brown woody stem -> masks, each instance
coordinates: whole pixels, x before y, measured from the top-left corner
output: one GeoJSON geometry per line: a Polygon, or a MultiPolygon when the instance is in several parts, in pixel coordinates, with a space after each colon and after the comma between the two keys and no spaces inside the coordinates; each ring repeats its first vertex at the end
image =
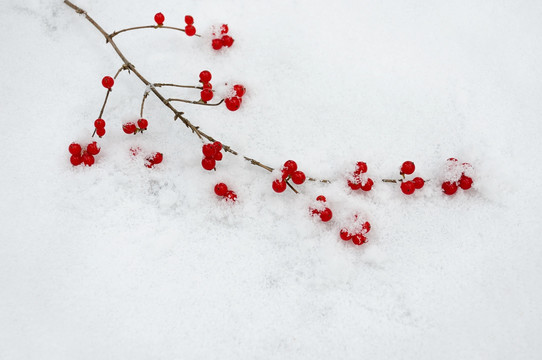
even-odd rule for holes
{"type": "Polygon", "coordinates": [[[193,101],[181,99],[174,98],[170,98],[166,100],[169,101],[167,102],[174,101],[181,102],[198,105],[209,106],[217,106],[221,104],[224,100],[223,98],[220,102],[211,104],[200,101],[202,100],[197,101],[193,101]]]}
{"type": "MultiPolygon", "coordinates": [[[[157,29],[168,29],[185,32],[185,29],[178,28],[169,26],[157,25],[149,25],[145,26],[141,26],[123,29],[119,31],[116,31],[110,34],[109,37],[111,39],[107,39],[108,42],[114,37],[120,34],[121,33],[134,30],[150,28],[157,29]]],[[[202,36],[198,34],[194,34],[194,36],[200,37],[202,36]]]]}

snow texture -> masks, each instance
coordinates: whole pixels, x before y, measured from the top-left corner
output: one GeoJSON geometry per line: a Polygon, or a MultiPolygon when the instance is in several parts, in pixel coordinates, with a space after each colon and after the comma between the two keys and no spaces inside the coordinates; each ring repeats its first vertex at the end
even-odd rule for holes
{"type": "MultiPolygon", "coordinates": [[[[203,40],[167,30],[141,30],[118,35],[117,44],[139,71],[152,81],[196,84],[200,70],[211,70],[213,84],[223,95],[231,84],[242,83],[248,90],[237,113],[224,108],[177,104],[193,123],[241,153],[277,168],[292,158],[308,176],[337,180],[331,184],[307,183],[298,187],[302,194],[272,192],[273,174],[228,154],[211,173],[201,169],[201,142],[151,94],[144,108],[149,130],[136,136],[123,134],[120,124],[138,119],[141,97],[147,89],[133,74],[120,73],[104,114],[107,131],[94,167],[71,167],[67,147],[73,140],[87,145],[105,93],[100,78],[114,74],[123,63],[91,24],[59,0],[0,1],[1,148],[0,255],[0,359],[533,359],[542,358],[541,224],[542,46],[542,2],[537,0],[379,1],[195,1],[76,0],[107,32],[153,22],[154,13],[163,12],[166,25],[183,26],[184,15],[192,14],[203,40]],[[357,160],[367,162],[371,179],[396,177],[404,160],[416,162],[416,175],[432,180],[410,197],[403,195],[397,185],[376,181],[372,192],[350,191],[344,179],[357,160]],[[448,197],[442,195],[438,184],[449,156],[472,164],[476,175],[473,189],[448,197]],[[358,212],[372,224],[368,243],[359,247],[339,239],[339,231],[358,212]],[[210,27],[227,22],[235,45],[217,53],[210,48],[210,27]],[[328,224],[310,216],[308,208],[321,193],[335,216],[328,224]],[[164,161],[150,170],[144,166],[144,156],[131,157],[130,147],[140,147],[143,154],[162,151],[164,161]],[[213,194],[213,186],[223,181],[239,195],[234,206],[213,194]]],[[[199,99],[192,89],[162,89],[167,96],[199,99]]]]}

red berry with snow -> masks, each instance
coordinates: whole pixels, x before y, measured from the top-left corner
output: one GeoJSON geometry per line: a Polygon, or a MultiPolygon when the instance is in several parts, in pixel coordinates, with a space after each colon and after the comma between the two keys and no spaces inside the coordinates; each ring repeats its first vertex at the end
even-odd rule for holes
{"type": "Polygon", "coordinates": [[[210,101],[213,97],[213,93],[212,91],[208,89],[205,89],[201,91],[200,96],[201,94],[201,99],[203,102],[207,102],[210,101]]]}
{"type": "Polygon", "coordinates": [[[401,184],[401,190],[404,194],[409,195],[413,194],[416,188],[415,187],[414,183],[411,181],[403,181],[401,184]]]}
{"type": "Polygon", "coordinates": [[[222,48],[223,44],[221,39],[213,39],[212,42],[212,46],[214,50],[220,50],[222,48]]]}
{"type": "Polygon", "coordinates": [[[70,157],[70,161],[73,166],[77,166],[81,164],[83,161],[83,160],[80,154],[74,154],[70,157]]]}
{"type": "Polygon", "coordinates": [[[357,190],[361,189],[362,186],[360,182],[350,181],[352,180],[347,180],[348,186],[353,190],[357,190]]]}
{"type": "Polygon", "coordinates": [[[186,15],[185,18],[185,23],[188,25],[193,25],[194,21],[193,17],[189,15],[186,15]]]}
{"type": "Polygon", "coordinates": [[[201,164],[204,169],[209,171],[214,169],[216,165],[216,161],[212,158],[207,157],[203,159],[202,158],[201,164]]]}
{"type": "Polygon", "coordinates": [[[371,230],[371,226],[369,222],[366,221],[362,226],[362,234],[366,234],[367,233],[371,230]]]}
{"type": "Polygon", "coordinates": [[[80,144],[76,143],[71,143],[69,146],[69,150],[70,154],[75,155],[80,155],[82,149],[80,144]]]}
{"type": "Polygon", "coordinates": [[[459,185],[463,190],[467,190],[471,188],[473,182],[472,178],[468,177],[463,174],[460,179],[459,181],[459,185]]]}
{"type": "Polygon", "coordinates": [[[287,186],[285,181],[277,179],[273,181],[272,186],[273,190],[278,193],[281,193],[285,191],[286,187],[287,186]]]}
{"type": "Polygon", "coordinates": [[[200,82],[205,83],[209,83],[212,78],[212,74],[208,70],[204,70],[199,73],[200,82]]]}
{"type": "Polygon", "coordinates": [[[356,167],[356,171],[354,172],[358,174],[362,173],[366,173],[368,168],[366,163],[364,162],[357,162],[356,167]]]}
{"type": "Polygon", "coordinates": [[[164,22],[165,18],[163,14],[161,13],[156,13],[154,17],[155,22],[160,26],[162,26],[164,22]]]}
{"type": "Polygon", "coordinates": [[[158,164],[162,162],[163,160],[163,154],[159,152],[157,152],[153,155],[152,156],[152,161],[154,164],[158,164]]]}
{"type": "Polygon", "coordinates": [[[233,86],[233,88],[235,92],[238,97],[242,97],[246,92],[246,88],[243,85],[237,84],[233,86]]]}
{"type": "Polygon", "coordinates": [[[219,196],[225,196],[228,191],[228,189],[227,185],[223,183],[220,183],[215,185],[214,190],[215,194],[219,196]]]}
{"type": "Polygon", "coordinates": [[[301,171],[295,171],[291,176],[292,180],[295,184],[299,185],[304,183],[306,178],[305,174],[301,171]]]}
{"type": "Polygon", "coordinates": [[[87,166],[91,166],[93,165],[95,161],[94,156],[88,153],[84,153],[82,156],[82,160],[85,165],[87,166]]]}
{"type": "Polygon", "coordinates": [[[195,35],[196,31],[196,28],[192,25],[186,25],[185,27],[185,31],[186,35],[191,36],[195,35]]]}
{"type": "Polygon", "coordinates": [[[340,230],[340,236],[342,240],[347,241],[351,239],[352,239],[353,235],[351,234],[350,233],[347,229],[344,228],[340,230]]]}
{"type": "Polygon", "coordinates": [[[319,195],[316,199],[317,201],[326,202],[327,200],[325,196],[321,195],[319,195]]]}
{"type": "Polygon", "coordinates": [[[374,183],[372,179],[370,178],[368,178],[365,184],[361,185],[360,183],[360,187],[363,191],[367,191],[366,192],[371,190],[374,183]]]}
{"type": "Polygon", "coordinates": [[[414,177],[416,178],[412,179],[412,183],[413,183],[416,189],[421,189],[424,185],[425,181],[420,177],[414,177]]]}
{"type": "Polygon", "coordinates": [[[142,118],[137,121],[138,127],[142,130],[146,130],[148,126],[148,122],[147,120],[142,118]]]}
{"type": "Polygon", "coordinates": [[[236,97],[233,97],[225,99],[225,103],[228,110],[233,111],[235,111],[239,109],[241,103],[240,98],[236,97]]]}
{"type": "Polygon", "coordinates": [[[228,33],[229,29],[227,24],[223,24],[221,27],[221,34],[225,34],[228,33]]]}
{"type": "Polygon", "coordinates": [[[236,193],[233,191],[229,190],[225,195],[226,200],[234,202],[236,201],[237,197],[236,193]]]}
{"type": "Polygon", "coordinates": [[[326,207],[321,213],[320,211],[320,217],[323,222],[327,222],[327,221],[331,220],[332,216],[332,210],[326,207]]]}
{"type": "Polygon", "coordinates": [[[96,131],[96,133],[100,138],[105,135],[106,131],[105,128],[97,128],[96,131]]]}
{"type": "Polygon", "coordinates": [[[366,242],[367,239],[366,238],[363,234],[359,233],[357,234],[355,234],[352,238],[352,242],[356,245],[361,245],[366,242]]]}
{"type": "Polygon", "coordinates": [[[412,174],[415,170],[415,164],[411,161],[406,161],[402,164],[401,169],[401,173],[404,174],[408,175],[412,174]]]}
{"type": "Polygon", "coordinates": [[[106,123],[105,122],[103,119],[99,118],[100,119],[96,119],[94,123],[96,129],[100,129],[105,128],[106,123]]]}
{"type": "Polygon", "coordinates": [[[231,47],[233,45],[234,41],[234,39],[228,35],[224,35],[221,39],[222,45],[227,47],[231,47]]]}
{"type": "Polygon", "coordinates": [[[449,195],[453,195],[457,190],[457,184],[454,182],[447,181],[442,184],[442,189],[445,194],[449,195]]]}
{"type": "Polygon", "coordinates": [[[86,151],[91,155],[97,155],[100,151],[100,149],[97,144],[96,141],[93,142],[87,145],[87,147],[86,151]]]}
{"type": "Polygon", "coordinates": [[[135,124],[133,122],[129,122],[124,124],[123,125],[123,131],[127,134],[131,134],[135,133],[137,128],[135,124]]]}

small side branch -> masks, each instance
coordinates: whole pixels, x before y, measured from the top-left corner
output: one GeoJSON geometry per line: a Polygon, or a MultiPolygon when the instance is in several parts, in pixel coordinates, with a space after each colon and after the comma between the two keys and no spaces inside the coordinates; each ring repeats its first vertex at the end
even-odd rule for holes
{"type": "MultiPolygon", "coordinates": [[[[116,36],[124,32],[142,29],[151,29],[149,28],[156,29],[168,29],[178,31],[185,32],[185,29],[168,26],[158,25],[148,25],[146,26],[142,26],[134,27],[123,29],[119,31],[116,31],[110,34],[109,37],[111,39],[116,36]]],[[[197,34],[193,35],[201,38],[201,35],[197,34]]],[[[105,41],[109,43],[109,39],[105,41]]]]}
{"type": "Polygon", "coordinates": [[[166,100],[169,102],[175,101],[198,105],[209,106],[217,106],[221,104],[225,100],[223,99],[217,103],[207,103],[200,101],[202,100],[197,101],[193,101],[181,99],[174,98],[170,98],[166,100]]]}

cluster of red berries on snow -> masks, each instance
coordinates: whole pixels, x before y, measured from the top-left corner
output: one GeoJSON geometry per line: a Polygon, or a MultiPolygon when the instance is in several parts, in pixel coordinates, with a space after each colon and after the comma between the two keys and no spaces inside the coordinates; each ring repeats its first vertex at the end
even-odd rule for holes
{"type": "Polygon", "coordinates": [[[217,30],[213,31],[212,36],[213,34],[212,46],[214,50],[219,50],[223,47],[231,47],[234,42],[234,40],[231,36],[227,35],[229,29],[227,24],[224,24],[220,26],[220,31],[217,30]]]}
{"type": "Polygon", "coordinates": [[[414,193],[416,189],[421,189],[425,183],[424,179],[420,177],[416,177],[411,180],[406,180],[405,175],[411,175],[415,170],[415,164],[411,161],[405,161],[402,165],[400,171],[401,177],[402,175],[404,179],[401,183],[400,187],[402,192],[407,195],[410,195],[414,193]]]}
{"type": "Polygon", "coordinates": [[[213,97],[212,85],[210,82],[212,75],[208,70],[203,70],[205,71],[200,72],[199,76],[200,80],[199,80],[202,85],[202,90],[200,94],[202,103],[206,103],[212,99],[213,97]]]}
{"type": "Polygon", "coordinates": [[[225,99],[225,104],[228,110],[233,111],[235,111],[239,109],[241,105],[243,96],[246,92],[246,88],[243,85],[237,84],[233,86],[233,91],[235,95],[225,99]]]}
{"type": "Polygon", "coordinates": [[[366,234],[370,231],[371,227],[370,223],[368,221],[362,220],[362,218],[356,214],[354,217],[354,222],[348,226],[344,227],[340,230],[340,236],[342,240],[347,241],[351,240],[356,245],[362,245],[367,241],[366,234]]]}
{"type": "Polygon", "coordinates": [[[321,195],[319,195],[316,199],[316,201],[309,209],[311,215],[314,216],[319,216],[322,222],[327,222],[331,219],[333,215],[331,209],[326,206],[326,200],[325,196],[321,195]]]}
{"type": "Polygon", "coordinates": [[[215,194],[218,196],[224,197],[227,201],[230,201],[235,202],[237,198],[237,194],[233,191],[229,189],[225,183],[219,183],[215,185],[214,190],[215,194]]]}
{"type": "Polygon", "coordinates": [[[366,175],[367,170],[368,168],[366,163],[361,161],[356,163],[356,168],[355,170],[347,181],[349,187],[353,190],[358,190],[360,189],[367,192],[371,190],[374,184],[373,180],[366,175]]]}
{"type": "Polygon", "coordinates": [[[472,167],[469,163],[464,163],[460,164],[457,159],[453,158],[449,158],[446,165],[445,176],[446,181],[442,182],[442,188],[443,192],[447,195],[454,195],[459,188],[466,190],[470,189],[473,183],[473,179],[472,179],[474,171],[472,167]]]}
{"type": "Polygon", "coordinates": [[[88,166],[92,166],[95,162],[94,155],[97,155],[100,151],[100,149],[95,141],[87,145],[86,149],[84,151],[80,144],[74,142],[69,145],[69,153],[71,154],[70,161],[73,166],[77,166],[81,164],[88,166]]]}
{"type": "Polygon", "coordinates": [[[306,179],[305,174],[301,171],[297,170],[297,162],[291,160],[286,161],[281,169],[281,176],[273,181],[272,186],[273,190],[278,193],[282,193],[286,188],[287,184],[286,182],[291,179],[295,184],[299,185],[304,183],[306,179]]]}
{"type": "Polygon", "coordinates": [[[122,125],[123,131],[127,134],[137,134],[138,132],[142,133],[145,129],[146,131],[148,126],[148,120],[142,118],[137,121],[137,127],[136,124],[132,122],[128,122],[122,125]]]}
{"type": "Polygon", "coordinates": [[[185,24],[186,22],[185,31],[186,35],[191,36],[195,35],[196,31],[196,28],[192,25],[194,24],[194,20],[192,16],[188,15],[186,15],[185,18],[185,24]]]}
{"type": "Polygon", "coordinates": [[[209,171],[214,169],[216,165],[216,161],[220,161],[223,157],[222,151],[222,144],[218,141],[214,141],[216,142],[204,144],[202,148],[202,152],[204,156],[201,162],[203,168],[209,171]]]}

